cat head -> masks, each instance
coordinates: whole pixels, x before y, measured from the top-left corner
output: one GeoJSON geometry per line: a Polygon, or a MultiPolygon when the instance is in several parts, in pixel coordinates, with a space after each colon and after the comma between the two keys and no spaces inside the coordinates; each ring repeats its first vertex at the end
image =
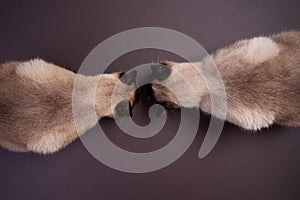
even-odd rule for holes
{"type": "Polygon", "coordinates": [[[201,96],[204,91],[201,91],[203,87],[203,81],[201,77],[200,73],[192,64],[188,63],[178,63],[166,61],[159,64],[153,65],[151,67],[154,79],[154,81],[152,84],[152,96],[156,101],[164,106],[168,109],[183,107],[198,107],[200,102],[201,96]]]}
{"type": "Polygon", "coordinates": [[[122,72],[118,72],[110,74],[102,74],[99,81],[97,89],[96,102],[96,107],[99,114],[97,115],[102,116],[115,117],[115,118],[127,116],[132,116],[132,111],[138,99],[138,94],[136,84],[136,78],[137,72],[135,71],[126,73],[122,72]]]}

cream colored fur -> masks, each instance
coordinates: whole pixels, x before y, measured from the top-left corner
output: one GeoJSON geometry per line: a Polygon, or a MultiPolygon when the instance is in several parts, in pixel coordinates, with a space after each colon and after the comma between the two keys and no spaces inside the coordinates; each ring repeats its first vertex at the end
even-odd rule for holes
{"type": "MultiPolygon", "coordinates": [[[[251,130],[257,130],[268,127],[274,123],[290,126],[300,126],[300,32],[286,32],[268,37],[257,37],[252,39],[244,40],[235,43],[226,48],[218,50],[209,57],[204,58],[201,62],[195,63],[181,63],[167,62],[167,65],[173,70],[168,78],[162,82],[168,88],[177,88],[176,94],[155,84],[153,86],[154,95],[157,100],[161,102],[169,102],[173,105],[188,107],[199,107],[206,112],[211,113],[211,102],[210,95],[217,97],[220,90],[217,86],[208,89],[203,77],[213,82],[216,76],[207,69],[213,67],[212,60],[215,64],[222,77],[226,93],[226,120],[246,129],[251,130]],[[175,71],[181,74],[193,89],[197,97],[197,104],[190,100],[190,90],[185,87],[182,87],[183,83],[174,74],[175,71]],[[195,70],[194,66],[197,66],[199,70],[195,70]]],[[[223,105],[223,102],[217,100],[217,105],[223,105]]]]}
{"type": "Polygon", "coordinates": [[[70,71],[39,59],[36,59],[24,62],[13,62],[5,63],[0,66],[0,137],[0,146],[13,151],[31,151],[45,154],[55,152],[64,147],[97,123],[97,119],[105,116],[118,117],[114,110],[118,102],[125,100],[129,102],[134,100],[135,86],[123,84],[119,78],[119,73],[108,74],[104,74],[96,76],[89,76],[77,75],[81,81],[79,85],[76,108],[80,114],[78,120],[80,125],[76,128],[74,123],[72,103],[74,82],[76,74],[70,71]],[[112,92],[116,86],[120,89],[115,94],[115,101],[111,103],[112,92]],[[93,119],[88,117],[89,112],[96,112],[97,118],[93,119]],[[96,90],[91,89],[91,85],[96,85],[96,90]]]}

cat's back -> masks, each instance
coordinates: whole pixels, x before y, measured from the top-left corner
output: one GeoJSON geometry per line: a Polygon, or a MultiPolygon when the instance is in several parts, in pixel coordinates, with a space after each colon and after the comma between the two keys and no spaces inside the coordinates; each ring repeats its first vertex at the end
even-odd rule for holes
{"type": "Polygon", "coordinates": [[[251,88],[251,91],[263,92],[260,88],[273,90],[273,92],[280,91],[284,92],[290,87],[282,87],[285,86],[291,86],[293,90],[300,87],[300,31],[290,31],[288,32],[284,32],[268,37],[257,37],[250,39],[239,41],[223,49],[218,50],[213,54],[213,58],[222,76],[224,82],[228,87],[228,89],[241,88],[241,92],[244,90],[248,92],[247,88],[251,88]]]}
{"type": "Polygon", "coordinates": [[[274,35],[270,37],[273,40],[277,43],[280,44],[284,45],[290,49],[292,50],[299,51],[300,43],[300,31],[287,31],[289,32],[284,32],[277,34],[274,35]]]}
{"type": "Polygon", "coordinates": [[[300,31],[283,32],[269,37],[265,36],[239,41],[228,47],[217,51],[213,56],[214,60],[222,75],[228,97],[228,103],[232,102],[233,107],[257,109],[262,113],[274,113],[277,122],[287,125],[300,125],[300,36],[300,31]]]}
{"type": "Polygon", "coordinates": [[[12,109],[14,105],[14,103],[13,102],[18,100],[16,95],[15,97],[14,94],[17,90],[19,90],[21,86],[18,81],[15,72],[16,74],[16,67],[21,63],[19,62],[9,62],[1,64],[0,65],[0,86],[1,84],[0,91],[0,123],[2,127],[6,120],[12,117],[12,109]]]}
{"type": "Polygon", "coordinates": [[[39,59],[23,62],[9,62],[0,65],[0,127],[0,138],[10,138],[16,140],[22,140],[22,135],[28,137],[39,129],[54,126],[54,124],[61,124],[63,118],[70,118],[72,117],[63,113],[69,113],[65,109],[69,110],[71,103],[72,82],[74,73],[39,59]]]}
{"type": "Polygon", "coordinates": [[[278,99],[281,103],[281,116],[276,120],[283,124],[288,125],[295,125],[300,126],[300,31],[291,31],[289,32],[285,32],[275,35],[271,37],[280,47],[280,53],[270,64],[274,66],[278,74],[282,79],[280,83],[283,88],[281,95],[278,99]]]}

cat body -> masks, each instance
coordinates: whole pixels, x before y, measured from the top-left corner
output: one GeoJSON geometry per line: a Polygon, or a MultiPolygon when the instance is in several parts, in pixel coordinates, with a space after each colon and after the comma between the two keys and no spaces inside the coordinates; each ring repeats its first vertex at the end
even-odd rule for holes
{"type": "Polygon", "coordinates": [[[225,48],[218,50],[209,57],[204,58],[203,60],[197,63],[183,63],[165,62],[161,65],[151,67],[158,82],[152,86],[154,98],[158,101],[166,103],[172,107],[199,107],[207,113],[211,113],[211,96],[215,96],[216,105],[223,105],[224,102],[218,101],[218,95],[220,88],[212,86],[208,89],[205,80],[213,80],[216,74],[211,74],[208,69],[213,66],[212,61],[214,62],[222,78],[226,95],[226,114],[225,119],[230,122],[248,130],[257,130],[268,127],[274,123],[289,126],[300,126],[300,32],[292,31],[282,33],[268,37],[258,37],[237,42],[225,48]],[[182,88],[183,83],[177,79],[175,73],[179,73],[188,83],[196,94],[192,97],[189,90],[182,88]],[[161,87],[160,83],[164,84],[167,87],[161,87]],[[172,88],[173,92],[168,88],[172,88]],[[181,99],[180,104],[178,99],[181,99]]]}
{"type": "Polygon", "coordinates": [[[85,120],[84,116],[87,109],[94,109],[99,118],[106,116],[114,117],[119,115],[117,108],[121,102],[133,103],[134,99],[134,84],[127,85],[119,81],[122,74],[118,73],[108,74],[104,74],[96,76],[86,76],[73,73],[73,72],[39,59],[35,59],[27,62],[12,62],[4,63],[0,67],[0,146],[12,151],[23,152],[31,151],[44,154],[55,152],[64,147],[97,123],[97,120],[85,120]],[[82,111],[81,128],[77,130],[74,122],[72,108],[72,96],[74,83],[76,76],[80,78],[80,96],[76,106],[82,111]],[[119,84],[122,96],[119,96],[119,101],[112,105],[111,99],[112,91],[117,84],[119,84]],[[94,93],[95,105],[91,105],[85,98],[92,93],[94,93]],[[96,92],[89,89],[96,81],[97,87],[96,92]]]}
{"type": "MultiPolygon", "coordinates": [[[[225,105],[226,120],[245,129],[252,130],[257,130],[268,127],[275,123],[287,126],[300,126],[300,32],[292,31],[282,33],[268,37],[258,37],[237,42],[225,48],[219,50],[197,63],[184,63],[166,62],[152,67],[153,74],[156,80],[152,85],[153,95],[157,101],[170,107],[199,107],[207,113],[211,113],[211,99],[213,95],[217,109],[222,110],[225,105]],[[207,70],[215,65],[222,78],[223,88],[218,84],[211,84],[208,89],[207,79],[211,82],[219,82],[215,74],[207,70]],[[226,93],[226,102],[219,98],[222,88],[226,93]],[[178,73],[185,81],[179,78],[178,73]]],[[[129,115],[135,103],[136,87],[134,83],[136,72],[127,74],[121,73],[103,74],[96,76],[84,76],[39,59],[35,59],[27,62],[9,62],[0,65],[0,146],[12,151],[23,152],[31,151],[45,154],[55,152],[64,147],[97,123],[97,119],[107,116],[114,117],[129,115]],[[74,121],[74,84],[78,77],[80,81],[76,97],[75,109],[80,122],[80,127],[77,127],[74,121]],[[95,112],[98,118],[94,120],[86,117],[91,110],[95,112]],[[96,89],[90,86],[96,84],[96,89]],[[94,101],[89,100],[93,97],[94,101]]],[[[223,118],[216,112],[216,117],[223,118]]]]}

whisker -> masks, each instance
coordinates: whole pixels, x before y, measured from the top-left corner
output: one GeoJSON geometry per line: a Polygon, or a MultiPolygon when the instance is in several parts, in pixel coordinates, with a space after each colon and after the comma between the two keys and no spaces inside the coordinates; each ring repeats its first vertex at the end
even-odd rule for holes
{"type": "Polygon", "coordinates": [[[160,55],[158,55],[157,59],[157,63],[160,63],[160,55]]]}

